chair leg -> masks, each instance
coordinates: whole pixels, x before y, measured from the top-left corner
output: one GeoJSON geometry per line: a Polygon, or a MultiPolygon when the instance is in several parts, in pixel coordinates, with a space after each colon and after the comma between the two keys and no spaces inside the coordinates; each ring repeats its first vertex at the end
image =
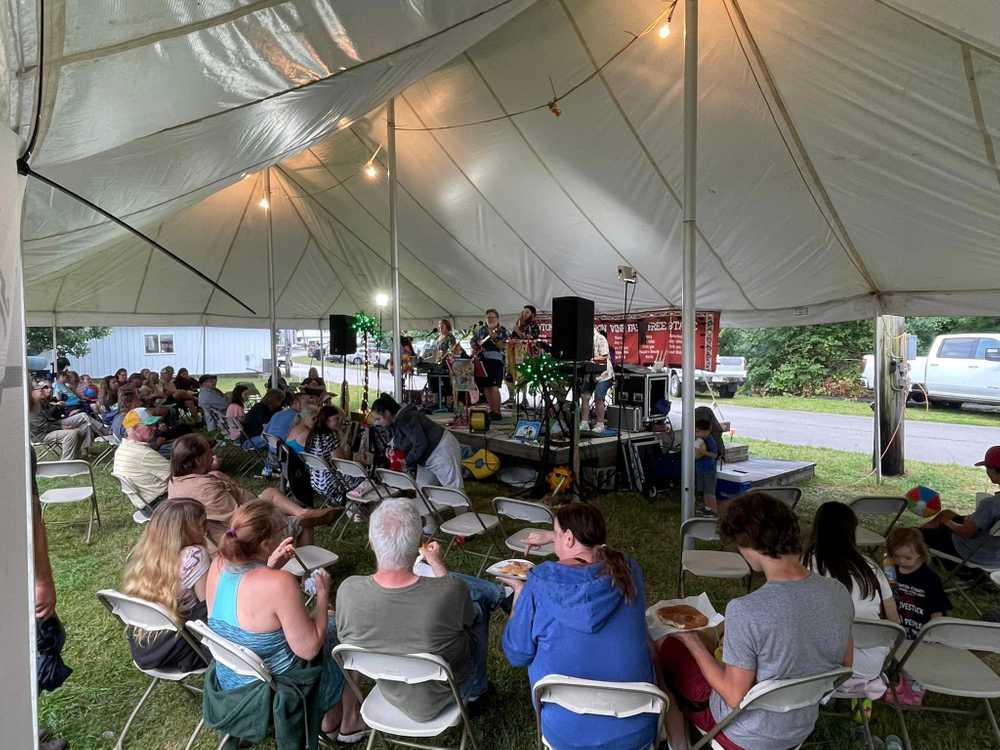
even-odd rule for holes
{"type": "Polygon", "coordinates": [[[994,737],[998,746],[1000,746],[1000,726],[998,726],[997,720],[991,706],[989,699],[984,699],[984,702],[987,716],[990,722],[994,737]]]}
{"type": "Polygon", "coordinates": [[[373,748],[376,737],[378,732],[373,729],[370,734],[368,742],[366,746],[366,750],[370,750],[373,748]]]}
{"type": "Polygon", "coordinates": [[[204,724],[204,719],[202,716],[196,726],[194,731],[185,747],[185,750],[191,750],[193,747],[196,739],[202,728],[204,724]]]}
{"type": "Polygon", "coordinates": [[[871,731],[869,718],[862,704],[862,709],[861,709],[866,746],[867,746],[868,750],[876,750],[871,731]]]}
{"type": "Polygon", "coordinates": [[[898,717],[900,725],[900,729],[905,750],[913,750],[905,720],[903,711],[899,706],[898,696],[891,680],[890,681],[890,689],[894,698],[893,707],[898,717]]]}
{"type": "Polygon", "coordinates": [[[684,571],[682,567],[679,572],[678,581],[678,592],[679,598],[685,598],[685,580],[684,571]]]}
{"type": "Polygon", "coordinates": [[[153,678],[145,692],[132,711],[125,724],[115,746],[116,750],[122,750],[125,737],[133,721],[141,708],[159,682],[159,678],[153,678]]]}
{"type": "Polygon", "coordinates": [[[231,739],[231,735],[227,734],[220,739],[220,742],[215,750],[222,750],[227,742],[231,739]]]}

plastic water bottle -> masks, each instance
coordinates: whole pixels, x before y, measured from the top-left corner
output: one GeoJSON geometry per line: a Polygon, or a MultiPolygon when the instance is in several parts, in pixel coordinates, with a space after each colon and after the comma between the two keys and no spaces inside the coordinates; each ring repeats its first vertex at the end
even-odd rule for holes
{"type": "Polygon", "coordinates": [[[882,565],[883,571],[891,586],[895,586],[897,582],[897,576],[895,560],[887,552],[883,559],[882,565]]]}
{"type": "Polygon", "coordinates": [[[904,750],[904,746],[902,741],[897,735],[890,735],[886,737],[885,746],[886,750],[904,750]]]}

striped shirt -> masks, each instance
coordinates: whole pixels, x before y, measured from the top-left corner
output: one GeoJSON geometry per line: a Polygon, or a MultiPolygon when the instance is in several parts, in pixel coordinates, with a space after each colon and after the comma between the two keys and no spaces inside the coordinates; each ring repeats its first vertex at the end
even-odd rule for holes
{"type": "Polygon", "coordinates": [[[147,444],[125,438],[114,454],[113,474],[128,478],[134,485],[145,503],[151,503],[166,493],[168,480],[170,476],[170,462],[147,444]]]}

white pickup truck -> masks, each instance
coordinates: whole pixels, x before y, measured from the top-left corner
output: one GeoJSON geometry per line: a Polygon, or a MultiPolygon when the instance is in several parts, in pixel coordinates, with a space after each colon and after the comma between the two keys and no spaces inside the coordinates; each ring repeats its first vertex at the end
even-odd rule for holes
{"type": "MultiPolygon", "coordinates": [[[[928,355],[909,360],[909,376],[911,384],[911,395],[917,402],[927,398],[935,405],[955,405],[963,403],[1000,404],[1000,333],[978,333],[974,334],[947,334],[936,337],[931,346],[928,355]]],[[[870,388],[873,384],[873,357],[867,354],[864,363],[863,384],[870,388]]]]}
{"type": "MultiPolygon", "coordinates": [[[[718,356],[715,371],[695,370],[696,392],[707,392],[710,388],[712,392],[723,398],[732,398],[747,379],[746,362],[745,357],[731,356],[718,356]]],[[[670,378],[669,384],[671,397],[680,398],[682,377],[682,368],[669,368],[670,378]]]]}

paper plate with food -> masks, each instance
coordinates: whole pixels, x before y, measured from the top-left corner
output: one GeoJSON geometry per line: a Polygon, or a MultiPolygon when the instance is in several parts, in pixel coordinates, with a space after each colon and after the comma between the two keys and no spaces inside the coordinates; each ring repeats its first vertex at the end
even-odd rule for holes
{"type": "Polygon", "coordinates": [[[519,559],[508,559],[496,563],[487,568],[485,572],[493,576],[510,578],[522,580],[526,580],[529,572],[534,567],[534,563],[527,560],[519,559]]]}
{"type": "Polygon", "coordinates": [[[715,627],[724,621],[724,616],[716,611],[706,593],[681,599],[659,601],[646,609],[647,628],[653,640],[681,631],[692,631],[715,627]]]}

